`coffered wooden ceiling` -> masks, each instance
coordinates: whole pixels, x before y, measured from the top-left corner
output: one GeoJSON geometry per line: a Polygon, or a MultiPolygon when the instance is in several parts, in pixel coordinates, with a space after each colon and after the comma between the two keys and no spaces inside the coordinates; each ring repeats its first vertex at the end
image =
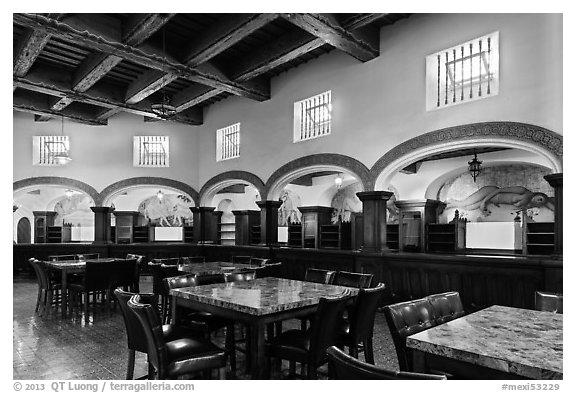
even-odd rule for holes
{"type": "Polygon", "coordinates": [[[203,124],[203,107],[233,95],[256,101],[264,101],[270,98],[270,78],[335,49],[342,51],[364,63],[379,56],[379,29],[406,17],[410,14],[202,14],[13,14],[13,110],[33,113],[37,122],[62,117],[93,125],[106,125],[109,118],[122,111],[143,116],[145,120],[158,119],[151,109],[151,104],[162,101],[162,93],[169,97],[177,113],[170,120],[192,125],[203,124]]]}

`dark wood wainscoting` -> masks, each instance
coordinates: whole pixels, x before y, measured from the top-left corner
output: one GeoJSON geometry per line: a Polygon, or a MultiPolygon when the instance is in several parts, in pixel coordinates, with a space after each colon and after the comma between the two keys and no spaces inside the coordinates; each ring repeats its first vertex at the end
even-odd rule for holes
{"type": "Polygon", "coordinates": [[[33,257],[44,259],[49,255],[87,253],[99,253],[103,257],[124,257],[129,253],[144,255],[148,261],[155,258],[204,255],[207,261],[230,261],[233,255],[248,255],[283,262],[283,277],[302,280],[307,267],[312,267],[324,269],[374,273],[374,285],[379,282],[385,283],[387,289],[386,304],[418,298],[431,294],[454,290],[459,291],[466,310],[471,311],[496,304],[524,308],[533,308],[535,290],[563,292],[563,260],[541,257],[469,255],[448,254],[394,253],[377,254],[346,251],[278,247],[199,245],[183,243],[160,243],[94,245],[90,244],[17,244],[13,246],[13,265],[15,274],[29,269],[27,259],[33,257]]]}

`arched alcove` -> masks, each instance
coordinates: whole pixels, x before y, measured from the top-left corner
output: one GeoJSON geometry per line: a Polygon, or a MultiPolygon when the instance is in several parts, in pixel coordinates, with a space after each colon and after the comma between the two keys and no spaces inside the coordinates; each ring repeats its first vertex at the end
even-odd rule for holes
{"type": "Polygon", "coordinates": [[[257,205],[253,202],[260,200],[264,189],[264,184],[259,177],[249,172],[241,171],[229,171],[217,175],[207,181],[200,191],[200,206],[211,206],[216,207],[218,201],[214,199],[218,193],[225,193],[227,189],[238,194],[239,190],[234,191],[233,188],[242,186],[249,187],[252,192],[244,197],[245,201],[240,202],[245,208],[258,209],[257,205]]]}

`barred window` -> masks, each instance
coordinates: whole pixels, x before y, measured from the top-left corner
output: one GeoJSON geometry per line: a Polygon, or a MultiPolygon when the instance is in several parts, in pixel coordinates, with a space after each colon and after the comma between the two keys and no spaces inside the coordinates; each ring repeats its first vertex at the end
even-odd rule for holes
{"type": "Polygon", "coordinates": [[[224,128],[218,129],[216,135],[216,160],[221,161],[236,158],[240,156],[240,123],[237,123],[224,128]]]}
{"type": "Polygon", "coordinates": [[[331,112],[332,108],[331,99],[331,91],[328,91],[295,103],[294,104],[294,142],[297,142],[312,139],[330,134],[331,130],[331,112]]]}
{"type": "Polygon", "coordinates": [[[64,165],[63,161],[57,159],[56,157],[69,156],[70,146],[69,137],[60,135],[61,136],[33,136],[33,165],[48,166],[55,166],[64,165]]]}
{"type": "Polygon", "coordinates": [[[499,91],[499,33],[495,32],[427,56],[426,61],[427,89],[427,111],[472,101],[497,95],[499,91]]]}
{"type": "Polygon", "coordinates": [[[133,161],[133,165],[136,167],[169,167],[169,136],[134,136],[133,161]]]}

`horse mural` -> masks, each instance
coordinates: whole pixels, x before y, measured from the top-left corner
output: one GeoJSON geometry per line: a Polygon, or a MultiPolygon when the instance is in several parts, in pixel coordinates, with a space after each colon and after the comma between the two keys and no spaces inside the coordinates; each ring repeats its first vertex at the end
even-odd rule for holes
{"type": "Polygon", "coordinates": [[[177,194],[165,194],[162,200],[155,196],[148,198],[141,203],[138,210],[146,219],[157,225],[170,227],[183,225],[185,219],[192,219],[192,213],[189,208],[193,206],[191,199],[183,195],[177,194]]]}
{"type": "Polygon", "coordinates": [[[301,201],[300,196],[293,192],[289,190],[283,190],[279,200],[283,202],[278,211],[279,219],[279,226],[287,226],[289,221],[292,223],[297,223],[301,222],[301,213],[297,208],[301,205],[301,201]]]}

